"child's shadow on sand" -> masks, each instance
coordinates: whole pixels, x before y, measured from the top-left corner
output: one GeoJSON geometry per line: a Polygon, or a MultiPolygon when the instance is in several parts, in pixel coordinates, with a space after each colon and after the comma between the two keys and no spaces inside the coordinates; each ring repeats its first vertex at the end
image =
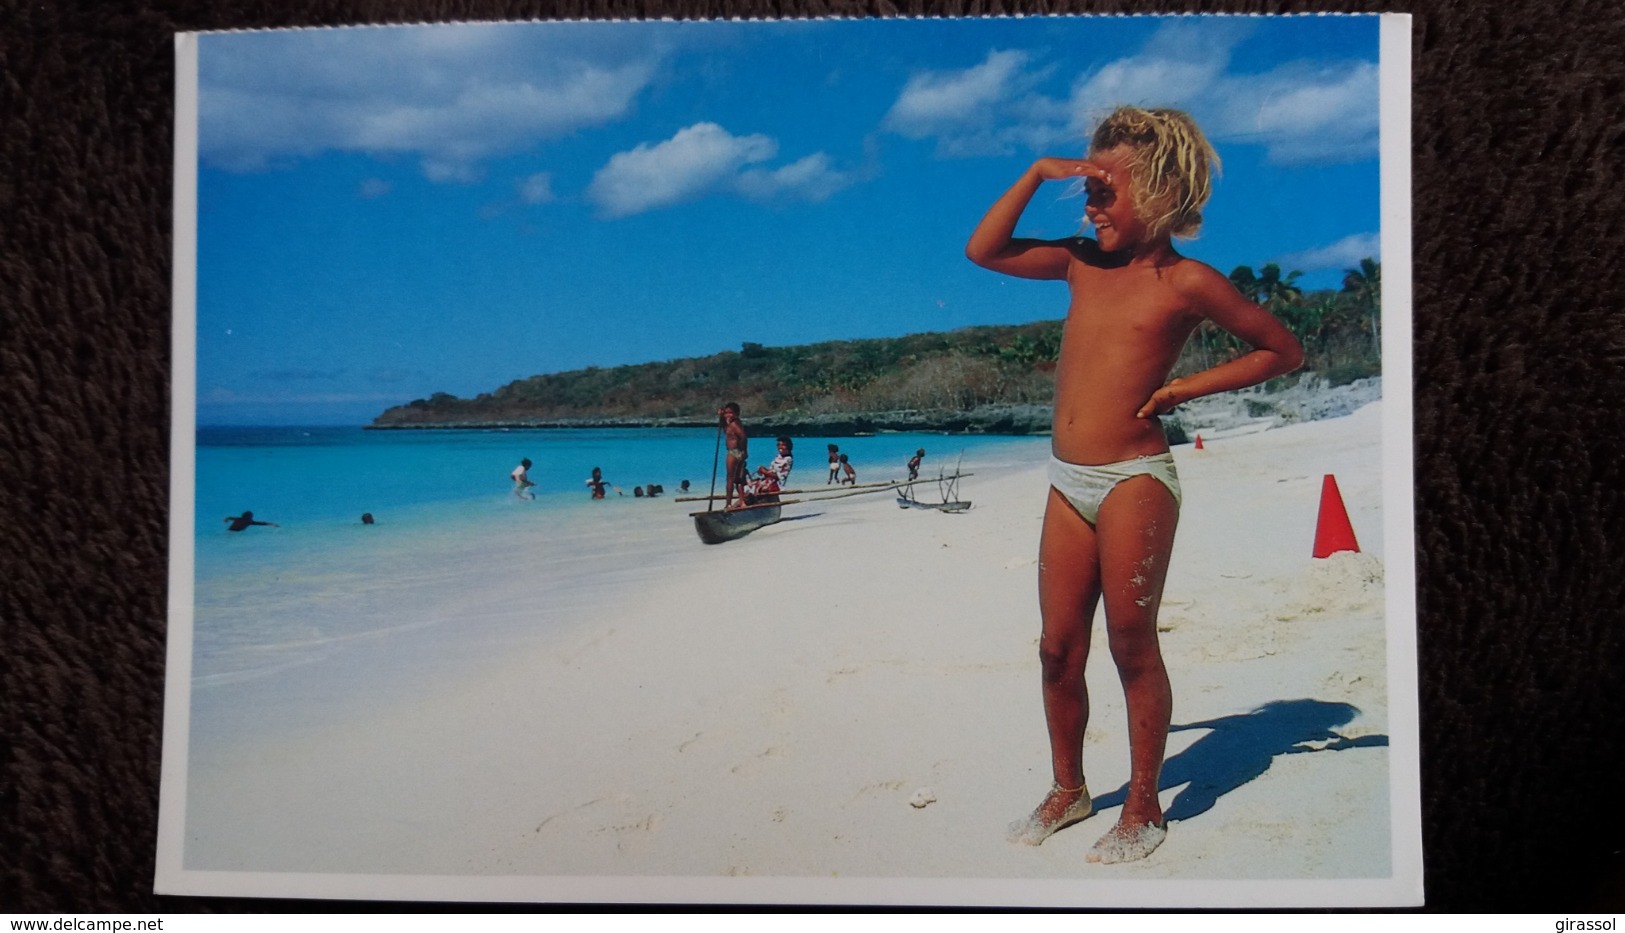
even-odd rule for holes
{"type": "MultiPolygon", "coordinates": [[[[1370,735],[1349,739],[1332,730],[1353,720],[1360,711],[1351,704],[1304,699],[1274,701],[1252,711],[1208,721],[1172,726],[1171,731],[1207,729],[1211,732],[1165,762],[1161,775],[1160,790],[1185,785],[1166,810],[1165,817],[1169,821],[1189,819],[1210,810],[1221,796],[1265,774],[1277,755],[1338,751],[1361,747],[1386,747],[1389,743],[1387,735],[1370,735]]],[[[1096,811],[1123,804],[1126,794],[1127,785],[1094,800],[1096,811]]]]}

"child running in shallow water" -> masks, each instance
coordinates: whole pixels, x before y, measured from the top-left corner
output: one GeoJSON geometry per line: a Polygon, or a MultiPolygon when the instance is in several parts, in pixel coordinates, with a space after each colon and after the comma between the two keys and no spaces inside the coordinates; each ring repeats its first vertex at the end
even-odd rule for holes
{"type": "Polygon", "coordinates": [[[1095,608],[1104,598],[1107,636],[1126,699],[1131,765],[1127,794],[1118,821],[1090,850],[1088,861],[1117,862],[1146,858],[1167,835],[1157,788],[1171,719],[1172,692],[1158,643],[1156,623],[1180,506],[1179,480],[1158,417],[1190,399],[1253,385],[1299,367],[1302,347],[1285,327],[1261,307],[1244,299],[1220,272],[1175,252],[1170,237],[1196,234],[1218,158],[1196,124],[1180,110],[1124,108],[1115,111],[1094,130],[1087,159],[1041,158],[998,199],[971,235],[965,254],[977,264],[1012,276],[1067,281],[1071,295],[1056,377],[1050,482],[1039,548],[1040,653],[1043,700],[1052,758],[1053,787],[1030,816],[1012,826],[1012,839],[1034,845],[1093,812],[1082,768],[1082,747],[1089,710],[1084,674],[1095,608]],[[1096,237],[1043,241],[1013,238],[1018,219],[1042,182],[1054,180],[1084,182],[1086,215],[1096,237]],[[1251,352],[1207,370],[1167,382],[1185,341],[1205,318],[1252,345],[1251,352]]]}

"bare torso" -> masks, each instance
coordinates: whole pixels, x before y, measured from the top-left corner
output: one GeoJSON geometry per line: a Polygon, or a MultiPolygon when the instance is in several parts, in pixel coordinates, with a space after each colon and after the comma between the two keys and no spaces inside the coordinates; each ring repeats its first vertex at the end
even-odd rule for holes
{"type": "Polygon", "coordinates": [[[1052,449],[1058,459],[1079,464],[1104,464],[1165,452],[1169,448],[1157,417],[1138,418],[1137,413],[1155,391],[1164,386],[1185,342],[1201,319],[1176,285],[1186,260],[1177,256],[1159,266],[1119,261],[1101,252],[1092,240],[1079,240],[1066,274],[1071,296],[1056,377],[1052,449]]]}

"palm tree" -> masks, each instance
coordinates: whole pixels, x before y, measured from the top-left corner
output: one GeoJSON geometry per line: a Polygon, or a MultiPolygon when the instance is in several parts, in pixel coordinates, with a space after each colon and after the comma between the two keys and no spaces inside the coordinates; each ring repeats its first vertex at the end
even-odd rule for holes
{"type": "Polygon", "coordinates": [[[1374,307],[1380,302],[1380,282],[1381,268],[1380,263],[1369,257],[1360,260],[1359,268],[1346,269],[1342,292],[1349,294],[1361,303],[1363,309],[1374,307]]]}
{"type": "MultiPolygon", "coordinates": [[[[1237,266],[1229,275],[1229,280],[1248,301],[1266,306],[1273,313],[1287,320],[1290,327],[1294,321],[1302,323],[1304,314],[1294,314],[1302,303],[1303,291],[1296,283],[1303,274],[1301,270],[1294,270],[1283,275],[1279,263],[1269,262],[1261,266],[1257,273],[1248,265],[1237,266]]],[[[1238,349],[1232,337],[1221,332],[1219,342],[1229,349],[1238,349]]],[[[1203,349],[1207,350],[1209,337],[1203,332],[1203,349]]],[[[1314,316],[1314,327],[1318,330],[1320,318],[1314,316]]]]}
{"type": "Polygon", "coordinates": [[[1262,265],[1257,280],[1258,301],[1276,310],[1302,296],[1302,289],[1295,284],[1297,279],[1303,275],[1302,270],[1293,270],[1282,277],[1281,268],[1277,263],[1272,262],[1262,265]]]}
{"type": "Polygon", "coordinates": [[[1291,301],[1301,296],[1302,290],[1295,282],[1303,273],[1299,270],[1294,270],[1283,276],[1279,263],[1270,262],[1263,265],[1256,274],[1250,266],[1242,265],[1235,268],[1228,277],[1230,281],[1247,300],[1260,304],[1272,305],[1278,307],[1281,303],[1291,301]]]}
{"type": "Polygon", "coordinates": [[[1229,280],[1247,300],[1256,303],[1260,303],[1260,285],[1258,277],[1250,266],[1240,264],[1229,274],[1229,280]]]}
{"type": "Polygon", "coordinates": [[[1323,337],[1327,321],[1335,314],[1335,302],[1322,291],[1309,301],[1298,301],[1280,308],[1281,319],[1288,327],[1304,344],[1318,346],[1323,337]]]}
{"type": "Polygon", "coordinates": [[[1366,314],[1371,322],[1371,328],[1379,357],[1381,352],[1380,330],[1381,268],[1380,263],[1368,257],[1361,260],[1358,269],[1345,269],[1342,292],[1354,305],[1357,311],[1366,314]]]}

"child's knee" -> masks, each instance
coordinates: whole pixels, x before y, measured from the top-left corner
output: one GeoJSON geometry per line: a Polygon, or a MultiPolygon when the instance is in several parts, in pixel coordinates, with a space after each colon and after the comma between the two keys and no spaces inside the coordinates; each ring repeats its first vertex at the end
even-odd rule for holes
{"type": "Polygon", "coordinates": [[[1163,668],[1163,661],[1153,627],[1150,637],[1137,632],[1130,634],[1111,633],[1110,648],[1113,661],[1121,676],[1128,678],[1144,673],[1154,672],[1163,668]]]}
{"type": "Polygon", "coordinates": [[[1088,645],[1078,643],[1074,640],[1065,640],[1057,638],[1041,637],[1039,644],[1039,655],[1044,678],[1049,681],[1054,681],[1082,675],[1087,659],[1088,645]]]}

